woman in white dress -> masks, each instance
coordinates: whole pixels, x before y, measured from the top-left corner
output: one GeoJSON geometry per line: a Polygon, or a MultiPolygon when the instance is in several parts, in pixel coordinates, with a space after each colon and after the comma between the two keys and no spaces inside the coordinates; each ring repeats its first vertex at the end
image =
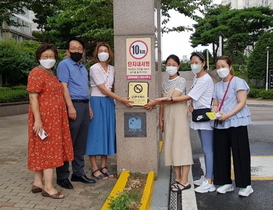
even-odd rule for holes
{"type": "MultiPolygon", "coordinates": [[[[175,175],[175,182],[171,186],[171,190],[176,192],[182,190],[189,189],[191,186],[188,180],[188,176],[190,169],[190,167],[193,163],[192,156],[192,152],[190,140],[188,123],[187,112],[187,103],[184,101],[160,106],[160,113],[159,122],[160,130],[164,131],[164,149],[165,165],[168,166],[170,165],[173,166],[175,175]]],[[[186,83],[185,79],[179,76],[178,70],[180,63],[179,58],[175,55],[170,55],[166,60],[166,71],[170,77],[164,82],[162,89],[164,97],[175,97],[185,95],[186,83]]]]}

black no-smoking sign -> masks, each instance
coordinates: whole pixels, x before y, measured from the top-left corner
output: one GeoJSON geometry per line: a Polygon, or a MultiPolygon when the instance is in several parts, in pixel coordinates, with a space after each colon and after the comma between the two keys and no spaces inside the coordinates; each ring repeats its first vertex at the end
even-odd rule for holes
{"type": "Polygon", "coordinates": [[[128,97],[130,97],[130,100],[134,102],[132,105],[135,106],[142,106],[146,104],[148,99],[148,90],[149,92],[148,86],[148,82],[142,82],[138,81],[140,82],[129,82],[128,87],[129,85],[128,92],[128,97]]]}
{"type": "Polygon", "coordinates": [[[141,93],[143,90],[143,86],[140,84],[136,84],[134,87],[135,94],[136,93],[141,93]]]}

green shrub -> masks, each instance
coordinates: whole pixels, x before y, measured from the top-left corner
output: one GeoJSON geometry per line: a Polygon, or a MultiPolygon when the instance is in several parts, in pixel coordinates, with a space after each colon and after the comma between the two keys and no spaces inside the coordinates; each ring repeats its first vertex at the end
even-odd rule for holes
{"type": "Polygon", "coordinates": [[[249,97],[253,98],[257,98],[260,97],[260,93],[262,90],[263,89],[259,89],[251,88],[249,93],[248,96],[249,97]]]}
{"type": "Polygon", "coordinates": [[[0,97],[0,103],[19,102],[24,101],[29,101],[29,99],[28,92],[25,90],[6,90],[4,91],[0,91],[1,92],[0,97]]]}
{"type": "Polygon", "coordinates": [[[250,83],[247,85],[251,88],[249,89],[261,89],[261,90],[265,88],[260,86],[258,86],[250,83]]]}
{"type": "Polygon", "coordinates": [[[263,98],[264,99],[273,99],[273,89],[269,89],[271,90],[262,90],[259,95],[259,97],[263,98]]]}
{"type": "Polygon", "coordinates": [[[25,85],[18,85],[16,86],[15,86],[10,87],[14,90],[26,90],[27,86],[25,85]]]}
{"type": "Polygon", "coordinates": [[[10,87],[0,87],[0,92],[8,90],[12,90],[11,89],[10,87]]]}

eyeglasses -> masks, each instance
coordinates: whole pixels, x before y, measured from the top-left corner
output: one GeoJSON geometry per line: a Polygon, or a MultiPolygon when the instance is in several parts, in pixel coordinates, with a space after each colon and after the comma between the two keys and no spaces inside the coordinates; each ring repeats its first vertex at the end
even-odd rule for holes
{"type": "Polygon", "coordinates": [[[83,48],[70,48],[69,50],[72,52],[77,52],[82,53],[83,52],[83,48]]]}
{"type": "Polygon", "coordinates": [[[42,54],[41,59],[55,59],[55,56],[53,55],[43,55],[42,54]]]}

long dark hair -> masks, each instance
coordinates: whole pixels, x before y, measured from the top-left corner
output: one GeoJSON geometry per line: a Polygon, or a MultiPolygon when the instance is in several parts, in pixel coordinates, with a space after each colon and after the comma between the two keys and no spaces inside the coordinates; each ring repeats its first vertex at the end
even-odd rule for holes
{"type": "Polygon", "coordinates": [[[203,53],[199,52],[192,52],[190,57],[190,61],[191,60],[193,56],[197,56],[202,62],[203,63],[205,63],[204,68],[204,70],[207,70],[207,65],[205,61],[205,55],[204,57],[203,53]]]}

